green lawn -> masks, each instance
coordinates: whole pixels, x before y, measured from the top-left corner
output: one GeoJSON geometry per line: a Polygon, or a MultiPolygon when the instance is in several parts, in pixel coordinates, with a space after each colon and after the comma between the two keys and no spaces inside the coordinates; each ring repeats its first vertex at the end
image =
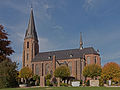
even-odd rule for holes
{"type": "Polygon", "coordinates": [[[49,87],[45,88],[12,88],[0,89],[1,90],[120,90],[120,87],[49,87]]]}

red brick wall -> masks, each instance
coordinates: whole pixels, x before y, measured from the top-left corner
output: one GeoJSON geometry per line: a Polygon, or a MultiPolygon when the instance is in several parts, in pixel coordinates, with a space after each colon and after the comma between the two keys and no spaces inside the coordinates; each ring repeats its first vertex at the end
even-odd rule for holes
{"type": "Polygon", "coordinates": [[[38,41],[34,40],[36,39],[31,38],[30,39],[26,39],[24,40],[23,49],[23,55],[22,59],[23,63],[22,61],[22,67],[27,66],[31,68],[31,61],[35,56],[35,52],[38,53],[39,53],[39,48],[38,41]],[[27,42],[29,42],[29,48],[27,48],[27,42]],[[28,61],[27,58],[27,54],[29,54],[28,57],[28,61]]]}
{"type": "MultiPolygon", "coordinates": [[[[96,63],[97,64],[101,65],[100,55],[99,57],[99,55],[89,54],[87,55],[85,55],[85,60],[83,59],[78,58],[74,59],[59,60],[56,60],[60,63],[63,63],[65,60],[68,64],[68,68],[69,67],[69,63],[71,63],[72,67],[71,65],[72,69],[71,72],[71,76],[76,78],[78,80],[82,80],[80,79],[84,80],[84,76],[82,75],[82,71],[84,67],[84,62],[85,63],[86,63],[85,65],[87,65],[87,59],[88,55],[90,58],[90,64],[94,64],[95,63],[94,60],[95,55],[97,60],[96,63]]],[[[43,74],[43,76],[46,76],[46,72],[45,74],[46,70],[46,65],[50,65],[49,66],[47,69],[49,72],[50,74],[52,70],[52,76],[55,70],[55,68],[59,67],[59,64],[56,62],[55,57],[56,56],[53,56],[53,60],[47,60],[36,62],[32,62],[33,65],[34,63],[34,74],[35,72],[35,65],[38,64],[39,64],[39,69],[40,67],[39,74],[41,77],[42,75],[42,72],[43,74]],[[42,64],[43,62],[43,67],[43,68],[42,69],[42,64]],[[43,73],[42,70],[43,69],[43,71],[43,73]]]]}
{"type": "Polygon", "coordinates": [[[101,65],[101,59],[99,55],[90,54],[86,54],[88,55],[85,55],[86,63],[87,66],[87,58],[90,57],[90,64],[95,64],[101,65]],[[96,57],[96,63],[94,62],[94,58],[96,57]]]}

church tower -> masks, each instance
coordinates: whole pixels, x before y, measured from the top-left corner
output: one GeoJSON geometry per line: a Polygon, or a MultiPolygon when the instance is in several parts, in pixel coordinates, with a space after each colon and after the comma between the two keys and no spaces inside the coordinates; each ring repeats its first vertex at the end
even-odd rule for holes
{"type": "Polygon", "coordinates": [[[39,47],[37,33],[35,27],[34,17],[33,12],[33,8],[31,8],[31,12],[29,21],[28,28],[27,28],[24,40],[23,49],[22,65],[22,67],[23,67],[27,66],[31,68],[31,62],[32,60],[36,55],[37,54],[39,53],[39,47]]]}

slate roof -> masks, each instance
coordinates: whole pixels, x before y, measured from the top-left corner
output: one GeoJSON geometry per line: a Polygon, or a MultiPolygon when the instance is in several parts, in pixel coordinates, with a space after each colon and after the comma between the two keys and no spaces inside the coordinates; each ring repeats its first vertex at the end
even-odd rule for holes
{"type": "Polygon", "coordinates": [[[37,33],[35,27],[34,17],[33,13],[33,9],[31,7],[31,12],[28,26],[27,31],[26,29],[25,39],[28,38],[33,38],[37,40],[38,40],[37,35],[37,33]]]}
{"type": "Polygon", "coordinates": [[[31,61],[34,62],[35,62],[47,60],[52,60],[53,59],[53,55],[57,56],[56,57],[56,60],[70,59],[81,58],[83,58],[83,55],[86,54],[91,54],[100,55],[96,52],[98,51],[95,51],[93,47],[90,47],[86,48],[81,49],[83,50],[79,49],[75,49],[63,50],[56,51],[46,52],[41,52],[35,56],[35,58],[31,61]]]}

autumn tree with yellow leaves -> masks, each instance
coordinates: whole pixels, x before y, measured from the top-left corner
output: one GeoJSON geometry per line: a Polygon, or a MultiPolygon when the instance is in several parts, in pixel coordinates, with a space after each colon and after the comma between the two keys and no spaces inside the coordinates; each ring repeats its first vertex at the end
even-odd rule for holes
{"type": "Polygon", "coordinates": [[[104,81],[111,80],[117,82],[119,82],[120,80],[120,67],[117,63],[113,62],[108,62],[110,63],[105,64],[103,68],[102,67],[102,72],[101,77],[104,81]]]}
{"type": "Polygon", "coordinates": [[[25,81],[26,84],[28,80],[28,79],[32,77],[33,75],[32,71],[29,67],[26,67],[22,68],[19,72],[19,78],[23,78],[25,81]]]}
{"type": "Polygon", "coordinates": [[[94,64],[90,64],[86,66],[85,66],[83,70],[83,75],[85,78],[90,77],[88,78],[94,79],[99,76],[101,75],[102,70],[100,65],[94,64]]]}

